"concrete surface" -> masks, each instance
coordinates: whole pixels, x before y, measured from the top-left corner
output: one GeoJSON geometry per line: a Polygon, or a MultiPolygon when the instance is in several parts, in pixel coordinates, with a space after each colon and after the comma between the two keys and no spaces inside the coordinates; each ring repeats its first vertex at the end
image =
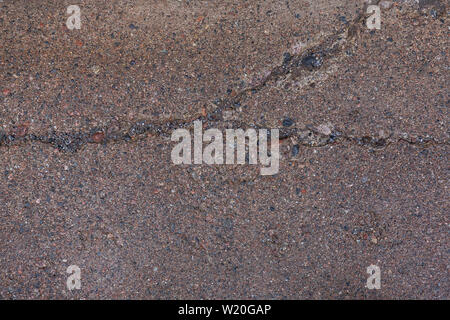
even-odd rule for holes
{"type": "Polygon", "coordinates": [[[0,270],[0,298],[9,299],[449,299],[449,267],[448,124],[449,44],[448,2],[431,0],[382,2],[382,29],[369,31],[365,24],[365,2],[352,0],[182,1],[105,0],[55,1],[4,0],[0,2],[0,270]],[[194,119],[201,119],[207,128],[280,128],[282,138],[280,170],[276,176],[261,176],[255,165],[172,165],[170,132],[179,127],[191,128],[194,119]],[[81,30],[68,30],[66,8],[74,3],[81,7],[81,30]],[[381,268],[381,290],[366,289],[367,267],[374,264],[381,268]],[[68,265],[78,265],[81,270],[81,290],[67,290],[68,265]],[[323,55],[318,65],[308,64],[308,56],[323,55]]]}

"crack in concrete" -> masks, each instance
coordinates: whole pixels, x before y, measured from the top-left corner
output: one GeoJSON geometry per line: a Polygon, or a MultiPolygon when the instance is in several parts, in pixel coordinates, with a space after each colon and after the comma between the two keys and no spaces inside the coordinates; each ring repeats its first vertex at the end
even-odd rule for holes
{"type": "MultiPolygon", "coordinates": [[[[332,69],[343,57],[345,53],[351,46],[356,44],[356,38],[367,17],[364,9],[348,26],[338,33],[324,36],[310,44],[297,54],[292,55],[288,53],[284,54],[282,63],[271,70],[267,76],[258,84],[226,97],[217,99],[208,104],[213,107],[208,113],[205,109],[202,114],[195,115],[188,119],[180,119],[161,121],[142,120],[134,123],[123,123],[119,126],[125,130],[115,129],[111,126],[91,128],[85,132],[52,132],[41,135],[27,132],[27,126],[14,127],[13,132],[7,133],[0,131],[0,147],[4,146],[8,147],[29,142],[38,142],[49,145],[63,152],[78,152],[85,144],[96,143],[106,144],[111,143],[128,142],[144,135],[169,136],[173,130],[180,128],[190,128],[195,120],[200,120],[210,127],[212,123],[226,125],[230,128],[250,128],[259,129],[266,128],[256,124],[246,124],[239,121],[232,121],[224,120],[223,113],[226,109],[231,109],[238,104],[250,93],[256,93],[269,85],[289,76],[294,79],[303,78],[322,80],[323,69],[332,69]]],[[[411,137],[407,134],[385,137],[365,136],[359,137],[346,134],[339,130],[334,130],[330,135],[325,135],[319,132],[314,127],[308,126],[303,128],[279,128],[281,141],[290,137],[299,145],[307,147],[322,147],[344,141],[348,141],[358,145],[375,149],[381,149],[392,143],[404,142],[425,147],[437,145],[448,145],[450,141],[440,141],[428,135],[424,137],[411,137]]]]}
{"type": "MultiPolygon", "coordinates": [[[[10,146],[19,145],[29,142],[38,142],[52,146],[60,151],[72,153],[79,151],[85,144],[102,144],[127,142],[150,135],[159,136],[169,138],[173,130],[180,128],[192,129],[194,120],[204,121],[205,129],[214,127],[237,128],[247,129],[252,128],[257,130],[267,128],[257,125],[250,125],[237,121],[209,121],[202,116],[190,121],[168,121],[164,123],[159,123],[140,121],[132,124],[124,130],[112,131],[108,127],[102,128],[94,128],[89,132],[53,132],[47,135],[25,134],[5,134],[0,132],[0,146],[10,146]]],[[[412,137],[405,133],[401,134],[393,134],[388,137],[363,136],[359,137],[347,134],[338,129],[334,129],[330,134],[324,134],[312,126],[308,126],[301,128],[278,128],[280,133],[280,140],[292,139],[293,143],[307,147],[323,147],[332,144],[338,144],[345,141],[353,143],[357,145],[374,149],[381,149],[393,143],[404,142],[414,145],[425,147],[450,144],[448,140],[440,141],[429,135],[412,137]]]]}
{"type": "MultiPolygon", "coordinates": [[[[330,70],[343,58],[345,53],[348,49],[356,44],[356,38],[365,20],[369,15],[365,13],[366,5],[363,11],[346,27],[339,32],[332,34],[323,35],[308,44],[300,51],[292,55],[286,51],[281,64],[275,67],[257,84],[248,88],[243,89],[230,97],[226,97],[222,99],[216,99],[213,104],[217,107],[214,113],[209,116],[211,117],[221,113],[226,109],[240,104],[243,99],[250,94],[257,93],[270,84],[279,82],[284,78],[290,77],[294,81],[300,79],[310,79],[301,86],[303,87],[310,82],[323,79],[323,74],[326,73],[326,69],[330,70]]],[[[379,0],[375,2],[377,4],[382,0],[379,0]]]]}

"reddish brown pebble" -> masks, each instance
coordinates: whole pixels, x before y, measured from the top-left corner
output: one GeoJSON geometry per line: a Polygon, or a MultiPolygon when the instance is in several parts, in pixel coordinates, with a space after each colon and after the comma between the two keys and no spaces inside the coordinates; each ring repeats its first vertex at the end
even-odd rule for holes
{"type": "Polygon", "coordinates": [[[105,136],[103,132],[98,132],[92,135],[92,140],[96,143],[101,143],[104,139],[105,136]]]}

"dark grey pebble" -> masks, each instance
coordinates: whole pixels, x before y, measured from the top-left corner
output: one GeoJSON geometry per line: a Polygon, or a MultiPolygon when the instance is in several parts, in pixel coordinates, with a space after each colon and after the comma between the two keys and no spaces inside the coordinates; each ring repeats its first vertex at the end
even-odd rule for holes
{"type": "Polygon", "coordinates": [[[294,121],[293,120],[289,118],[285,118],[282,123],[283,126],[285,127],[289,127],[293,125],[294,123],[294,121]]]}

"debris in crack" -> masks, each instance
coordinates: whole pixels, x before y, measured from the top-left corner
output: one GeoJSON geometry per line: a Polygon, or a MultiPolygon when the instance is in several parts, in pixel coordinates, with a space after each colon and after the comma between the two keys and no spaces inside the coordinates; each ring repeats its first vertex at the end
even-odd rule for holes
{"type": "Polygon", "coordinates": [[[375,148],[381,148],[385,146],[386,146],[387,142],[386,139],[382,138],[375,138],[368,136],[364,136],[364,137],[356,139],[359,144],[372,147],[375,148]]]}
{"type": "Polygon", "coordinates": [[[290,53],[288,52],[287,52],[283,54],[283,66],[287,66],[292,59],[292,57],[290,53]]]}
{"type": "MultiPolygon", "coordinates": [[[[84,145],[93,143],[97,144],[101,143],[106,144],[114,142],[128,142],[139,137],[143,137],[149,133],[158,136],[169,137],[172,131],[179,128],[191,129],[195,120],[200,120],[209,122],[208,127],[213,127],[221,124],[225,125],[229,128],[240,128],[244,129],[250,127],[256,129],[261,129],[265,127],[259,125],[243,123],[239,121],[207,120],[202,117],[197,117],[189,121],[174,120],[163,123],[150,123],[143,121],[136,122],[128,125],[121,125],[122,128],[129,128],[122,131],[118,131],[112,130],[108,127],[101,129],[96,128],[88,131],[90,133],[76,132],[66,132],[58,133],[53,131],[48,135],[43,135],[30,134],[22,135],[22,132],[18,135],[0,132],[0,146],[6,146],[19,145],[26,142],[39,142],[50,145],[62,152],[70,153],[74,153],[80,150],[84,145]]],[[[449,141],[439,141],[430,136],[412,138],[402,135],[387,138],[367,136],[357,137],[347,135],[338,130],[332,130],[327,126],[320,126],[316,127],[308,126],[301,128],[291,127],[294,123],[292,119],[286,118],[283,122],[284,127],[279,128],[279,139],[282,140],[289,138],[293,138],[296,142],[292,152],[296,154],[300,145],[307,147],[321,147],[341,141],[347,141],[360,146],[376,149],[381,149],[392,143],[404,141],[410,144],[425,147],[433,145],[450,145],[449,141]]],[[[116,124],[113,128],[119,128],[116,124]]]]}
{"type": "Polygon", "coordinates": [[[59,133],[53,132],[49,137],[39,138],[43,142],[49,143],[60,151],[73,153],[79,151],[82,145],[86,143],[86,135],[79,133],[59,133]]]}
{"type": "Polygon", "coordinates": [[[305,57],[301,60],[301,64],[309,70],[312,70],[316,68],[320,68],[322,66],[323,60],[322,55],[320,54],[312,54],[305,57]]]}

